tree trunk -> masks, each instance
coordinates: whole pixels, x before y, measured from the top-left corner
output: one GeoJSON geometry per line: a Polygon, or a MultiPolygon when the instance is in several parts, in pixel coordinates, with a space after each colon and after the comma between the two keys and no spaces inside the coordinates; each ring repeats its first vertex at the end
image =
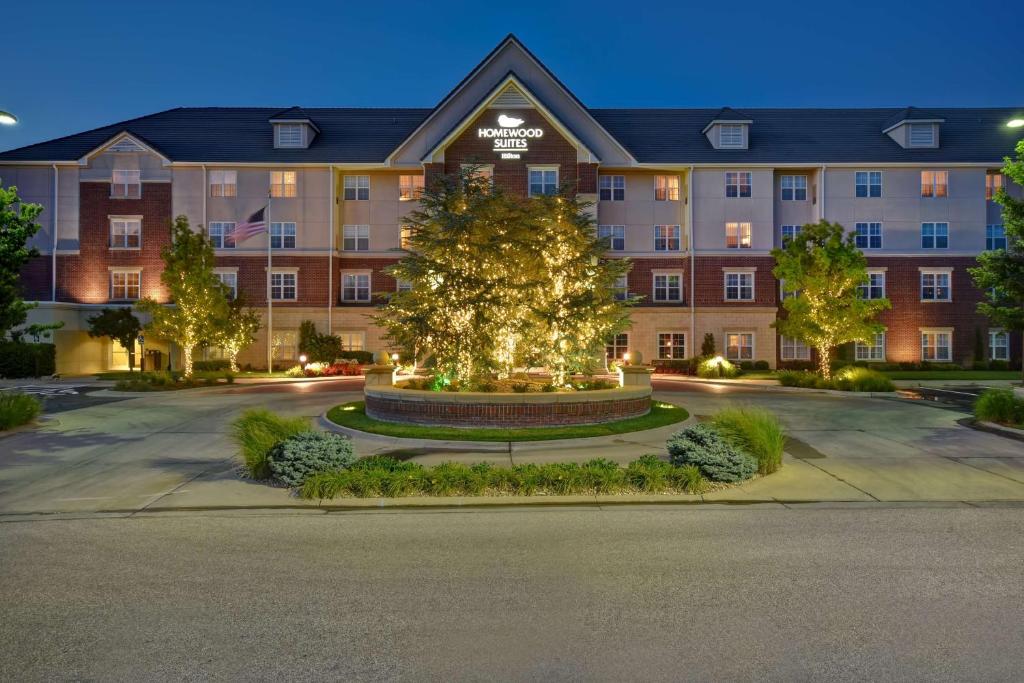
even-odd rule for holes
{"type": "Polygon", "coordinates": [[[183,364],[184,376],[187,378],[191,378],[193,374],[192,346],[183,346],[183,364]]]}
{"type": "Polygon", "coordinates": [[[229,349],[229,365],[231,372],[235,373],[239,372],[237,361],[238,350],[233,348],[229,349]]]}
{"type": "Polygon", "coordinates": [[[135,358],[134,339],[129,344],[127,348],[128,362],[129,368],[129,372],[133,371],[135,363],[135,358]]]}
{"type": "Polygon", "coordinates": [[[831,356],[831,347],[817,347],[818,356],[819,371],[823,378],[827,380],[831,379],[831,368],[830,364],[831,356]]]}

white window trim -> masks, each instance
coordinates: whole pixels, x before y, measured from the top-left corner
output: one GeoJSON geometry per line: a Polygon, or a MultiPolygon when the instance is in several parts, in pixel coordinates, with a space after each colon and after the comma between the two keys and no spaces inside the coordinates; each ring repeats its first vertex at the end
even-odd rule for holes
{"type": "Polygon", "coordinates": [[[275,144],[275,148],[294,149],[299,149],[307,147],[307,127],[305,124],[288,122],[289,123],[280,123],[274,124],[275,144]],[[283,141],[282,133],[285,129],[292,130],[297,129],[299,134],[297,142],[283,141]]]}
{"type": "MultiPolygon", "coordinates": [[[[232,235],[234,234],[234,228],[238,224],[234,221],[213,220],[208,222],[207,227],[207,237],[212,240],[212,236],[210,232],[211,226],[215,224],[222,225],[229,225],[233,226],[232,235]]],[[[224,246],[224,234],[221,232],[221,246],[214,246],[215,251],[221,251],[234,252],[237,248],[237,243],[230,247],[224,246]]]]}
{"type": "Polygon", "coordinates": [[[884,248],[885,241],[884,240],[885,230],[883,221],[876,221],[871,220],[867,221],[854,221],[854,229],[855,243],[858,236],[857,231],[857,226],[861,224],[868,226],[868,231],[865,236],[867,239],[867,246],[856,248],[863,250],[879,250],[884,248]],[[872,224],[877,224],[879,227],[879,247],[874,247],[870,246],[871,242],[871,236],[870,229],[872,224]]]}
{"type": "MultiPolygon", "coordinates": [[[[541,172],[554,171],[555,175],[555,182],[556,192],[560,184],[560,165],[542,164],[540,165],[527,165],[527,189],[529,197],[537,196],[541,195],[534,195],[532,191],[532,183],[530,179],[530,174],[535,171],[541,172]]],[[[542,186],[546,184],[542,182],[542,186]]]]}
{"type": "Polygon", "coordinates": [[[298,228],[298,223],[295,221],[271,221],[268,237],[272,245],[273,239],[273,225],[281,225],[281,231],[279,236],[280,240],[280,246],[271,248],[276,250],[289,251],[298,249],[298,237],[299,233],[298,228]],[[295,227],[294,242],[296,246],[286,247],[284,238],[286,237],[285,228],[288,224],[295,227]]]}
{"type": "Polygon", "coordinates": [[[924,188],[923,178],[920,184],[922,189],[921,199],[948,199],[950,195],[950,181],[948,169],[931,169],[925,168],[920,171],[921,174],[928,173],[933,173],[931,188],[932,188],[931,194],[926,195],[922,193],[924,188]],[[945,194],[940,197],[936,191],[939,184],[937,181],[939,173],[945,174],[945,194]]]}
{"type": "Polygon", "coordinates": [[[369,201],[371,194],[371,180],[369,174],[347,174],[343,175],[341,197],[341,201],[369,201]],[[349,189],[355,189],[355,196],[350,199],[345,197],[345,192],[349,189]],[[359,199],[359,192],[362,188],[366,190],[366,199],[359,199]],[[346,185],[349,178],[354,179],[355,185],[350,188],[346,185]],[[366,183],[365,188],[360,185],[360,178],[366,178],[366,183]]]}
{"type": "MultiPolygon", "coordinates": [[[[749,302],[756,301],[756,268],[723,268],[723,301],[727,303],[749,302]],[[751,293],[751,298],[740,298],[732,299],[728,298],[728,277],[730,274],[743,275],[750,275],[751,283],[750,289],[751,293]]],[[[737,289],[742,291],[741,284],[737,289]]]]}
{"type": "Polygon", "coordinates": [[[671,358],[662,356],[660,352],[661,345],[659,339],[660,336],[664,334],[673,335],[683,335],[683,359],[687,358],[687,354],[689,343],[689,335],[687,330],[657,330],[655,336],[655,347],[657,356],[657,360],[678,360],[671,358]]]}
{"type": "Polygon", "coordinates": [[[748,361],[753,362],[756,357],[756,332],[749,330],[727,330],[723,332],[723,349],[726,360],[738,362],[748,361]],[[744,359],[740,357],[734,358],[730,358],[728,354],[729,350],[728,337],[730,334],[735,335],[750,335],[751,339],[750,350],[751,348],[751,355],[749,359],[744,359]]]}
{"type": "MultiPolygon", "coordinates": [[[[805,343],[795,338],[783,336],[785,335],[778,335],[779,351],[779,358],[783,361],[809,361],[811,357],[811,347],[805,343]],[[787,341],[794,342],[802,345],[806,353],[806,357],[796,357],[798,356],[787,357],[786,352],[787,346],[784,342],[787,341]]],[[[794,350],[798,347],[794,345],[789,345],[788,348],[794,350]]]]}
{"type": "Polygon", "coordinates": [[[372,270],[344,270],[340,272],[340,297],[342,302],[349,303],[370,303],[373,299],[373,295],[372,270]],[[368,280],[368,299],[346,299],[344,295],[345,286],[344,281],[345,276],[366,276],[368,280]]]}
{"type": "Polygon", "coordinates": [[[599,174],[598,179],[598,197],[599,201],[611,201],[618,202],[625,201],[626,179],[625,175],[619,174],[599,174]],[[601,185],[601,181],[606,178],[610,179],[609,180],[610,185],[609,189],[611,193],[610,198],[606,200],[600,198],[602,188],[601,185]],[[623,193],[623,199],[615,199],[615,189],[621,189],[623,193]],[[622,188],[616,188],[615,186],[615,178],[622,178],[622,188]]]}
{"type": "Polygon", "coordinates": [[[872,169],[870,170],[854,170],[854,188],[853,199],[880,199],[884,198],[884,189],[885,183],[883,170],[872,169]],[[868,181],[866,185],[867,193],[864,197],[857,196],[856,189],[858,184],[856,179],[857,173],[865,173],[868,177],[868,181]],[[872,173],[879,173],[879,197],[872,197],[870,194],[870,189],[872,185],[870,181],[870,177],[872,173]]]}
{"type": "MultiPolygon", "coordinates": [[[[949,327],[947,328],[919,328],[919,337],[918,341],[919,353],[919,360],[925,361],[924,354],[923,334],[944,334],[948,335],[949,341],[948,350],[949,348],[949,358],[945,359],[931,359],[926,362],[946,363],[953,361],[953,332],[954,328],[949,327]]],[[[939,347],[936,345],[936,349],[939,347]]]]}
{"type": "Polygon", "coordinates": [[[140,266],[108,266],[108,301],[137,301],[142,299],[142,287],[141,274],[144,268],[140,266]],[[136,298],[115,298],[113,295],[113,277],[115,273],[130,273],[139,275],[139,296],[136,298]]]}
{"type": "Polygon", "coordinates": [[[1005,328],[989,328],[988,333],[988,360],[1004,361],[1009,362],[1011,357],[1010,350],[1010,334],[1005,328]],[[1006,358],[993,358],[993,350],[996,348],[993,344],[993,337],[997,335],[1004,335],[1006,339],[1006,345],[998,348],[1005,348],[1006,352],[1006,358]]]}
{"type": "Polygon", "coordinates": [[[116,168],[111,170],[110,191],[110,198],[115,199],[141,199],[142,190],[141,169],[120,169],[116,168]],[[114,178],[116,173],[124,173],[133,174],[138,182],[115,182],[114,178]],[[123,186],[126,193],[122,196],[115,195],[113,190],[117,186],[123,186]],[[131,196],[128,192],[128,187],[138,186],[138,196],[131,196]]]}
{"type": "Polygon", "coordinates": [[[918,295],[921,303],[948,303],[953,301],[953,280],[952,276],[953,268],[931,267],[919,267],[918,295]],[[926,274],[944,274],[948,276],[948,298],[942,299],[923,299],[923,276],[926,274]]]}
{"type": "Polygon", "coordinates": [[[118,251],[140,251],[142,243],[142,229],[143,215],[108,215],[108,249],[118,251]],[[138,242],[139,246],[134,247],[116,246],[112,246],[113,228],[114,221],[137,221],[139,226],[138,237],[138,242]]]}
{"type": "Polygon", "coordinates": [[[661,270],[652,270],[652,278],[651,299],[652,303],[678,303],[684,300],[684,284],[683,272],[674,270],[669,271],[661,270]],[[679,298],[675,299],[655,299],[654,296],[656,290],[655,285],[658,276],[677,276],[679,279],[679,298]]]}
{"type": "MultiPolygon", "coordinates": [[[[370,250],[370,241],[371,229],[369,224],[343,224],[342,229],[341,250],[348,252],[365,252],[370,250]],[[367,249],[358,249],[358,243],[361,238],[358,234],[360,228],[366,228],[366,237],[367,249]],[[345,249],[345,239],[356,239],[356,249],[345,249]],[[346,233],[349,229],[355,229],[357,233],[355,238],[347,238],[346,233]]],[[[401,239],[401,229],[402,225],[400,225],[400,241],[401,239]]]]}
{"type": "Polygon", "coordinates": [[[653,196],[655,201],[679,201],[682,193],[682,184],[679,176],[672,174],[663,174],[657,174],[652,177],[653,188],[654,192],[653,196]],[[665,199],[657,199],[658,185],[658,178],[665,178],[665,199]],[[673,189],[675,192],[675,198],[671,196],[673,189]]]}
{"type": "Polygon", "coordinates": [[[808,201],[810,195],[808,178],[807,174],[782,174],[780,178],[779,193],[780,201],[808,201]],[[782,195],[783,190],[788,188],[783,188],[783,180],[786,178],[793,178],[793,186],[790,188],[794,196],[790,199],[785,199],[782,195]],[[796,199],[796,191],[801,188],[805,193],[804,199],[796,199]],[[803,186],[798,188],[796,178],[803,178],[803,186]]]}
{"type": "Polygon", "coordinates": [[[418,201],[420,197],[425,189],[425,178],[423,174],[399,174],[399,202],[418,201]],[[402,178],[419,178],[422,182],[417,185],[414,180],[412,185],[407,187],[403,186],[402,178]],[[403,196],[403,192],[406,188],[410,190],[410,196],[407,197],[403,196]]]}
{"type": "Polygon", "coordinates": [[[298,197],[298,172],[293,170],[269,170],[268,177],[270,192],[270,196],[274,199],[292,199],[298,197]],[[282,182],[278,183],[273,183],[274,173],[280,173],[282,182]],[[290,172],[293,176],[294,180],[293,184],[286,183],[285,180],[290,172]],[[288,195],[286,191],[289,186],[294,187],[294,195],[288,195]],[[275,188],[280,188],[281,194],[273,194],[275,188]]]}
{"type": "Polygon", "coordinates": [[[223,198],[231,199],[237,197],[237,189],[238,185],[237,178],[237,170],[231,169],[210,169],[208,179],[208,191],[210,197],[223,198]],[[217,173],[222,174],[234,174],[234,178],[235,182],[231,183],[225,182],[223,177],[221,182],[215,182],[214,178],[217,173]],[[235,187],[234,194],[229,195],[225,193],[225,187],[235,187]],[[221,194],[214,194],[213,189],[217,187],[221,188],[221,194]]]}
{"type": "Polygon", "coordinates": [[[343,339],[342,347],[342,351],[366,351],[366,330],[338,330],[333,333],[343,339]],[[362,340],[358,349],[350,348],[345,348],[353,346],[350,344],[345,344],[344,341],[345,337],[357,337],[362,340]]]}
{"type": "MultiPolygon", "coordinates": [[[[273,290],[272,279],[273,275],[293,275],[295,282],[295,296],[291,298],[272,298],[271,300],[275,302],[291,302],[298,301],[299,281],[298,276],[299,268],[275,267],[271,270],[270,278],[271,282],[271,295],[273,290]]],[[[281,287],[283,294],[284,286],[283,279],[281,287]]]]}
{"type": "Polygon", "coordinates": [[[728,221],[724,223],[725,231],[725,247],[728,249],[734,249],[739,250],[752,248],[753,236],[752,221],[728,221]],[[736,225],[736,246],[729,246],[729,225],[736,225]],[[745,234],[748,239],[746,244],[743,244],[742,238],[745,234]],[[746,233],[743,232],[743,226],[747,226],[746,233]]]}
{"type": "Polygon", "coordinates": [[[237,299],[238,295],[238,267],[214,267],[213,272],[216,276],[227,275],[235,275],[235,280],[234,295],[233,299],[237,299]]]}
{"type": "Polygon", "coordinates": [[[745,124],[718,124],[718,146],[722,149],[744,149],[746,146],[745,142],[746,138],[745,124]],[[723,134],[727,128],[739,130],[739,140],[735,144],[726,142],[723,134]]]}
{"type": "MultiPolygon", "coordinates": [[[[653,242],[652,247],[655,252],[679,252],[683,251],[683,235],[682,226],[678,224],[657,224],[652,227],[653,233],[653,242]],[[675,238],[679,246],[675,249],[667,248],[658,250],[657,245],[659,239],[658,234],[658,228],[675,228],[677,233],[675,238]]],[[[663,238],[667,240],[666,248],[673,238],[672,236],[663,238]]]]}

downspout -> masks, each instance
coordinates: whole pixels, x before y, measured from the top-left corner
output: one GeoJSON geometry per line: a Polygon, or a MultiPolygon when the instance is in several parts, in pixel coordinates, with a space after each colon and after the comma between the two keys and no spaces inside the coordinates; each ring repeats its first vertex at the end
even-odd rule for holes
{"type": "Polygon", "coordinates": [[[208,174],[206,165],[202,164],[203,178],[203,186],[202,219],[203,230],[205,231],[207,236],[209,236],[207,217],[207,196],[210,191],[208,181],[208,174]]]}
{"type": "Polygon", "coordinates": [[[326,334],[333,334],[332,319],[333,295],[333,265],[335,233],[334,227],[336,206],[336,201],[335,194],[336,190],[335,173],[334,165],[329,165],[329,195],[330,199],[329,222],[329,242],[328,265],[327,312],[327,327],[326,334]]]}
{"type": "Polygon", "coordinates": [[[686,179],[686,221],[689,240],[690,262],[690,311],[691,357],[695,356],[697,340],[695,304],[695,248],[693,228],[693,203],[692,188],[694,167],[691,165],[688,169],[686,179]]]}
{"type": "Polygon", "coordinates": [[[57,165],[53,163],[53,205],[52,210],[53,216],[51,262],[51,301],[56,303],[57,273],[57,257],[58,235],[59,225],[58,221],[59,181],[59,173],[57,165]]]}
{"type": "Polygon", "coordinates": [[[825,219],[825,202],[826,172],[827,166],[823,164],[820,170],[820,176],[819,209],[819,221],[825,219]]]}

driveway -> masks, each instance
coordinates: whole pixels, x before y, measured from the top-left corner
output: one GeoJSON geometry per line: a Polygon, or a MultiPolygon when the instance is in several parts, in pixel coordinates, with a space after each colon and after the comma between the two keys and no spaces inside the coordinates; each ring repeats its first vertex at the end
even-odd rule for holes
{"type": "MultiPolygon", "coordinates": [[[[316,505],[290,497],[287,491],[239,479],[227,431],[230,421],[243,409],[260,406],[287,415],[316,417],[332,405],[361,398],[361,378],[346,378],[332,381],[159,393],[55,413],[41,427],[0,437],[0,514],[124,512],[153,509],[316,505]]],[[[921,402],[812,394],[789,394],[659,380],[655,397],[685,406],[694,415],[708,415],[731,401],[764,406],[779,415],[791,435],[783,471],[736,488],[705,496],[705,500],[806,502],[819,501],[883,502],[906,501],[1024,501],[1024,443],[960,426],[961,413],[921,402]]],[[[388,452],[427,463],[453,459],[502,463],[610,457],[623,463],[645,453],[662,451],[673,426],[644,433],[552,444],[516,444],[501,451],[465,452],[377,438],[357,438],[354,445],[359,455],[388,452]]]]}

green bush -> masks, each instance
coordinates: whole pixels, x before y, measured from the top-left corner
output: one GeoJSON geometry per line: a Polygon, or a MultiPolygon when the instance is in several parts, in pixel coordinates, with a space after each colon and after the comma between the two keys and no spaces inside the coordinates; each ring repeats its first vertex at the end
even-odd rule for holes
{"type": "Polygon", "coordinates": [[[765,360],[759,360],[754,362],[753,369],[759,371],[766,371],[770,369],[770,364],[765,360]]]}
{"type": "Polygon", "coordinates": [[[698,376],[702,378],[734,378],[740,375],[740,368],[726,359],[717,357],[701,360],[697,370],[698,376]]]}
{"type": "Polygon", "coordinates": [[[36,397],[15,391],[1,391],[0,396],[0,431],[26,424],[36,418],[41,413],[42,404],[36,397]]]}
{"type": "Polygon", "coordinates": [[[800,370],[784,370],[777,373],[776,377],[780,384],[784,386],[807,388],[828,388],[828,385],[823,378],[812,372],[800,370]]]}
{"type": "Polygon", "coordinates": [[[866,392],[888,392],[895,391],[895,386],[891,379],[879,372],[867,368],[857,367],[848,367],[835,374],[832,381],[833,388],[843,391],[866,392]]]}
{"type": "Polygon", "coordinates": [[[374,354],[369,351],[346,351],[344,350],[339,352],[338,359],[353,360],[361,364],[372,364],[374,361],[374,354]]]}
{"type": "Polygon", "coordinates": [[[762,408],[748,407],[728,407],[717,412],[712,419],[712,425],[724,438],[737,448],[752,456],[757,460],[759,473],[763,475],[770,474],[781,468],[785,436],[781,425],[774,414],[762,408]]]}
{"type": "Polygon", "coordinates": [[[703,475],[713,481],[732,483],[750,478],[757,469],[757,463],[754,458],[736,449],[712,426],[704,424],[697,424],[678,432],[670,437],[667,444],[671,464],[678,466],[692,465],[698,467],[703,475]]]}
{"type": "Polygon", "coordinates": [[[245,468],[250,476],[255,479],[268,479],[272,474],[268,459],[269,452],[281,442],[300,433],[312,430],[306,418],[284,418],[264,409],[252,409],[246,411],[232,423],[232,437],[240,449],[245,468]]]}
{"type": "Polygon", "coordinates": [[[201,360],[193,361],[193,370],[196,372],[213,372],[230,370],[230,361],[227,359],[213,359],[211,360],[201,360]]]}
{"type": "Polygon", "coordinates": [[[55,348],[54,344],[0,341],[0,377],[7,378],[18,378],[39,377],[52,375],[56,372],[55,359],[55,348]]]}
{"type": "Polygon", "coordinates": [[[1024,399],[1017,398],[1011,389],[988,389],[977,398],[974,404],[974,414],[980,420],[1015,426],[1024,425],[1024,399]]]}
{"type": "Polygon", "coordinates": [[[301,486],[309,476],[316,473],[346,468],[356,460],[350,439],[336,434],[313,431],[303,431],[285,439],[273,447],[267,455],[267,462],[270,471],[275,478],[292,487],[301,486]]]}

